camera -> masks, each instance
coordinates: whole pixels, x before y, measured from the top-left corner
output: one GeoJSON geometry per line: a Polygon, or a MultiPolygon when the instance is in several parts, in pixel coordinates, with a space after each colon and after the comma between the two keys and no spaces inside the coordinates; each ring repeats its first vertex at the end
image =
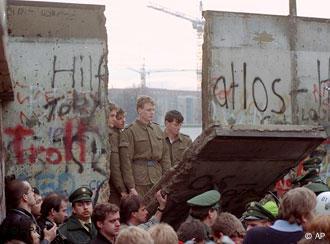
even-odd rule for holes
{"type": "Polygon", "coordinates": [[[45,225],[47,230],[51,229],[54,225],[55,224],[50,221],[46,220],[45,225]]]}

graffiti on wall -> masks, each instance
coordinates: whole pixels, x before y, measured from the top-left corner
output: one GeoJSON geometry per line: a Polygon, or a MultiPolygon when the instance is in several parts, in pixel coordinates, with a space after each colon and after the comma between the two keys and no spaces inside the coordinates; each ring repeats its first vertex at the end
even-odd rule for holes
{"type": "Polygon", "coordinates": [[[30,180],[34,185],[38,186],[43,194],[56,191],[67,195],[81,185],[87,185],[98,195],[105,194],[100,192],[109,177],[109,149],[107,139],[104,105],[107,103],[105,91],[107,87],[106,53],[100,56],[86,55],[65,56],[53,55],[49,60],[49,69],[40,71],[33,78],[29,76],[20,77],[18,72],[16,80],[14,75],[14,90],[15,102],[8,109],[9,116],[4,120],[4,139],[7,156],[6,169],[7,174],[15,173],[18,178],[30,180]],[[47,80],[39,80],[41,76],[47,80]]]}
{"type": "MultiPolygon", "coordinates": [[[[221,111],[234,113],[234,117],[239,117],[239,113],[243,113],[245,117],[257,117],[258,119],[253,118],[253,123],[258,123],[262,124],[266,121],[273,123],[290,123],[289,119],[290,115],[286,113],[291,104],[291,96],[294,92],[297,96],[299,101],[301,100],[305,102],[298,102],[299,123],[304,124],[330,122],[330,77],[324,77],[322,80],[320,65],[320,60],[316,60],[315,70],[317,71],[317,76],[318,80],[313,83],[309,80],[301,84],[299,89],[294,91],[290,90],[281,89],[282,85],[289,86],[291,81],[282,79],[281,76],[270,78],[263,78],[257,75],[250,80],[247,80],[248,65],[245,61],[242,66],[242,79],[238,82],[235,76],[236,72],[234,62],[231,62],[230,78],[222,75],[218,76],[210,81],[213,85],[211,90],[213,105],[221,111]]],[[[330,65],[326,73],[330,75],[330,65]]]]}

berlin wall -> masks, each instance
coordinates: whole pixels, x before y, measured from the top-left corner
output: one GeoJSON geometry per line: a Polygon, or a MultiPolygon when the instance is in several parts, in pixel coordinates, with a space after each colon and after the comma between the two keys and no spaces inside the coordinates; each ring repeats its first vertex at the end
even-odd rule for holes
{"type": "Polygon", "coordinates": [[[10,59],[9,61],[14,93],[14,102],[10,102],[4,107],[3,128],[3,141],[6,152],[5,165],[6,175],[14,174],[21,179],[26,179],[41,190],[43,195],[53,191],[68,194],[81,185],[88,185],[96,194],[96,198],[106,197],[105,190],[109,177],[109,159],[110,149],[107,141],[107,127],[105,109],[107,102],[107,41],[104,12],[104,6],[16,1],[9,1],[7,8],[9,37],[7,49],[10,59]]]}
{"type": "Polygon", "coordinates": [[[203,14],[206,20],[203,51],[203,123],[204,128],[213,123],[218,123],[226,125],[237,124],[303,124],[314,125],[319,124],[325,127],[329,136],[330,128],[330,89],[330,56],[330,20],[289,16],[278,16],[238,13],[207,11],[203,14]]]}

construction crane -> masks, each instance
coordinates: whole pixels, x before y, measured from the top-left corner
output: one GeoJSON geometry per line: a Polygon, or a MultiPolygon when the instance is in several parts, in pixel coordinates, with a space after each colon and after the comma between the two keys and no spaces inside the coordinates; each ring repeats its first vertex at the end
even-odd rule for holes
{"type": "Polygon", "coordinates": [[[201,87],[202,75],[202,46],[204,27],[204,21],[202,18],[202,12],[203,10],[202,1],[200,0],[199,5],[200,17],[193,17],[181,12],[175,11],[168,8],[155,3],[148,3],[147,7],[166,13],[171,15],[188,21],[192,23],[192,27],[196,30],[197,38],[197,54],[196,52],[197,60],[197,66],[196,70],[197,78],[197,88],[199,91],[201,87]]]}
{"type": "Polygon", "coordinates": [[[128,69],[132,71],[136,72],[140,74],[140,86],[143,88],[147,87],[146,86],[146,82],[147,76],[151,74],[152,73],[157,73],[174,72],[182,72],[197,71],[194,69],[147,69],[145,63],[144,61],[140,69],[137,69],[129,67],[128,69]]]}

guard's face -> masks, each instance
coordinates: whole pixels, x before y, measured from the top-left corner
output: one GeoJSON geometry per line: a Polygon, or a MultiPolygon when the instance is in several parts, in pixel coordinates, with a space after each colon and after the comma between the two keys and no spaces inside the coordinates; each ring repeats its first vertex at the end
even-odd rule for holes
{"type": "Polygon", "coordinates": [[[60,225],[59,224],[65,223],[64,222],[67,218],[68,217],[67,210],[67,203],[66,201],[62,201],[58,212],[57,213],[54,209],[54,219],[56,223],[56,224],[60,225]]]}
{"type": "Polygon", "coordinates": [[[73,204],[72,212],[74,213],[76,217],[84,221],[88,221],[90,218],[93,210],[92,203],[91,201],[78,201],[73,204]]]}
{"type": "Polygon", "coordinates": [[[154,117],[155,111],[155,105],[150,104],[152,103],[147,103],[145,104],[144,104],[143,108],[138,108],[139,119],[143,122],[147,123],[152,122],[154,117]]]}
{"type": "Polygon", "coordinates": [[[111,128],[113,128],[115,124],[116,118],[116,112],[117,112],[115,109],[111,111],[108,118],[108,126],[111,128]]]}
{"type": "Polygon", "coordinates": [[[146,208],[147,207],[143,205],[143,206],[140,207],[137,212],[134,212],[133,215],[139,222],[140,223],[145,223],[147,220],[148,212],[146,208]]]}
{"type": "Polygon", "coordinates": [[[117,117],[115,123],[115,127],[119,129],[124,129],[125,125],[126,119],[125,115],[121,115],[117,117]]]}
{"type": "Polygon", "coordinates": [[[120,218],[119,211],[115,213],[108,213],[104,221],[103,222],[99,221],[98,220],[97,225],[102,233],[103,233],[107,236],[112,238],[117,236],[119,234],[120,224],[120,218]]]}
{"type": "Polygon", "coordinates": [[[177,136],[179,134],[182,124],[183,123],[178,123],[176,119],[175,119],[171,122],[165,121],[166,131],[167,131],[172,134],[177,136]]]}
{"type": "Polygon", "coordinates": [[[269,226],[272,224],[269,221],[265,220],[246,220],[245,223],[246,229],[247,231],[255,227],[264,227],[269,226]]]}

